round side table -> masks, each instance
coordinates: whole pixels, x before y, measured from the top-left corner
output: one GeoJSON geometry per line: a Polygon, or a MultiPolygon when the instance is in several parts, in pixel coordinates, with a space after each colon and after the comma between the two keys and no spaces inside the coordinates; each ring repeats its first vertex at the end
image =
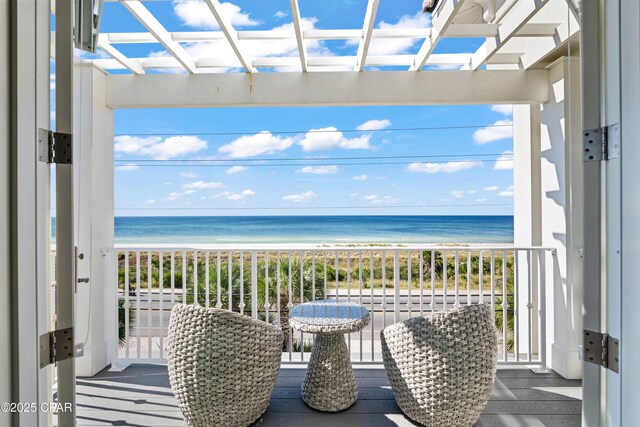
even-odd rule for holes
{"type": "Polygon", "coordinates": [[[347,409],[356,402],[358,395],[358,390],[353,372],[349,353],[345,340],[344,333],[361,331],[369,322],[371,316],[365,307],[357,303],[323,300],[296,305],[292,308],[289,315],[289,323],[292,328],[299,331],[316,334],[315,339],[305,378],[302,387],[302,398],[307,405],[320,411],[335,412],[347,409]]]}

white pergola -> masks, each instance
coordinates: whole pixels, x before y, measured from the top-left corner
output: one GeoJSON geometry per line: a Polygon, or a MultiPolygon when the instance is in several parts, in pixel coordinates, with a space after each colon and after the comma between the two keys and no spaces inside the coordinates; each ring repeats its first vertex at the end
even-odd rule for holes
{"type": "Polygon", "coordinates": [[[294,23],[291,31],[279,30],[237,31],[224,14],[219,0],[204,0],[220,29],[215,31],[168,32],[141,0],[105,0],[109,2],[119,1],[145,28],[148,32],[104,33],[99,36],[98,46],[112,58],[93,60],[94,65],[104,70],[128,70],[137,76],[152,70],[159,71],[178,70],[192,74],[233,70],[254,73],[261,71],[352,71],[357,72],[403,67],[410,71],[422,71],[426,69],[447,69],[478,70],[484,68],[522,70],[544,67],[546,54],[566,42],[570,35],[579,30],[575,17],[567,15],[569,9],[565,0],[442,0],[433,15],[431,28],[408,28],[386,29],[375,28],[376,16],[380,0],[368,0],[362,27],[336,30],[326,29],[304,30],[301,26],[300,8],[297,0],[290,0],[290,14],[294,23]],[[306,43],[317,40],[333,40],[358,41],[357,54],[348,56],[310,56],[306,43]],[[422,39],[420,50],[415,54],[369,55],[371,43],[381,39],[422,39]],[[256,41],[267,42],[276,40],[296,40],[297,56],[249,56],[246,45],[256,41]],[[473,53],[436,53],[439,42],[446,38],[485,38],[485,42],[473,53]],[[230,48],[223,51],[225,55],[210,57],[193,57],[184,49],[183,43],[199,43],[225,40],[230,48]],[[118,48],[118,44],[141,44],[150,43],[162,45],[169,55],[138,58],[127,57],[118,48]],[[492,22],[485,22],[483,16],[488,4],[500,5],[492,22]]]}

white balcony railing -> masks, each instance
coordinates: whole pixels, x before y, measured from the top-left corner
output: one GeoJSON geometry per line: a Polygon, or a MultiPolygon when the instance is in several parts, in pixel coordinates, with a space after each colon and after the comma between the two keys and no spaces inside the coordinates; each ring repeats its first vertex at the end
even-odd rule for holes
{"type": "Polygon", "coordinates": [[[500,364],[546,365],[545,308],[545,293],[551,284],[546,273],[547,257],[553,255],[553,249],[536,247],[489,246],[432,246],[428,245],[394,246],[260,245],[253,246],[163,245],[118,245],[114,250],[114,267],[117,271],[118,324],[116,329],[121,345],[113,353],[113,366],[134,363],[162,363],[166,361],[166,339],[171,307],[178,302],[233,310],[276,324],[283,325],[286,338],[283,348],[283,360],[294,363],[307,361],[312,343],[312,336],[292,332],[286,327],[288,309],[301,301],[320,299],[350,300],[363,304],[371,311],[372,321],[362,332],[349,334],[347,338],[353,362],[381,362],[379,333],[385,326],[419,315],[467,304],[486,303],[492,305],[500,347],[498,358],[500,364]]]}

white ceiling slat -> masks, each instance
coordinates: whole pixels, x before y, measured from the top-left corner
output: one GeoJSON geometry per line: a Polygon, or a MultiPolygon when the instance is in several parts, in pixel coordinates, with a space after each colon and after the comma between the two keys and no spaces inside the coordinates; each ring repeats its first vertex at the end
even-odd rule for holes
{"type": "Polygon", "coordinates": [[[379,4],[379,0],[368,0],[363,26],[363,37],[359,44],[357,54],[357,63],[355,71],[364,71],[365,64],[373,32],[373,29],[379,4]]]}
{"type": "Polygon", "coordinates": [[[135,59],[128,58],[121,52],[115,48],[108,42],[108,38],[103,34],[98,35],[98,47],[107,53],[125,67],[135,74],[143,74],[145,73],[139,61],[135,59]]]}
{"type": "Polygon", "coordinates": [[[222,15],[222,8],[220,2],[217,0],[205,0],[226,38],[241,64],[246,72],[258,72],[251,66],[250,61],[243,53],[240,48],[238,36],[227,17],[222,15]]]}
{"type": "Polygon", "coordinates": [[[431,31],[431,35],[424,42],[417,54],[414,63],[409,69],[411,71],[420,71],[427,61],[428,57],[431,55],[437,44],[446,32],[447,29],[451,24],[457,13],[461,8],[464,3],[464,0],[449,0],[444,2],[437,13],[432,18],[433,25],[431,31]]]}
{"type": "Polygon", "coordinates": [[[469,69],[474,70],[478,69],[495,55],[503,45],[518,33],[529,21],[549,0],[519,0],[513,7],[500,24],[498,34],[494,37],[487,38],[485,42],[476,52],[473,56],[469,69]]]}
{"type": "Polygon", "coordinates": [[[372,38],[426,38],[430,37],[431,33],[431,28],[395,28],[393,29],[373,29],[372,38]]]}
{"type": "Polygon", "coordinates": [[[514,37],[554,37],[557,33],[557,28],[562,24],[556,23],[528,23],[518,30],[514,37]]]}
{"type": "Polygon", "coordinates": [[[156,39],[160,43],[170,52],[185,69],[191,73],[197,73],[197,69],[195,63],[191,57],[181,45],[173,40],[170,34],[139,0],[122,0],[121,2],[129,11],[156,39]]]}
{"type": "Polygon", "coordinates": [[[301,27],[301,18],[298,1],[296,0],[290,0],[291,15],[293,19],[294,27],[298,49],[301,68],[303,72],[307,72],[307,52],[301,27]]]}

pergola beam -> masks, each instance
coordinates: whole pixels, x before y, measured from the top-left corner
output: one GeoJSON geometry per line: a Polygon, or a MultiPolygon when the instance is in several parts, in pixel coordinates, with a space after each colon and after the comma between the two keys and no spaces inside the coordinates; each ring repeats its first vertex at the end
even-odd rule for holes
{"type": "Polygon", "coordinates": [[[292,15],[295,33],[299,56],[300,65],[303,72],[307,72],[307,52],[306,47],[304,41],[303,32],[301,26],[301,18],[298,1],[296,0],[290,0],[291,15],[292,15]]]}
{"type": "Polygon", "coordinates": [[[464,0],[449,0],[444,2],[442,7],[432,19],[433,24],[430,35],[424,42],[417,54],[414,63],[409,69],[409,71],[420,71],[426,63],[428,58],[433,52],[437,44],[442,38],[453,21],[456,15],[464,3],[464,0]]]}
{"type": "Polygon", "coordinates": [[[222,13],[222,8],[220,2],[217,0],[205,0],[205,1],[215,18],[220,28],[237,57],[245,71],[250,73],[258,71],[251,67],[249,59],[243,53],[240,48],[237,33],[233,28],[230,21],[222,13]]]}
{"type": "Polygon", "coordinates": [[[489,61],[500,49],[500,48],[519,32],[529,21],[549,0],[519,0],[501,23],[496,36],[488,38],[485,42],[476,52],[473,56],[469,69],[474,70],[478,70],[481,66],[489,61]]]}
{"type": "Polygon", "coordinates": [[[183,47],[172,39],[170,34],[139,0],[122,0],[121,2],[129,11],[155,38],[162,45],[173,55],[183,68],[191,73],[196,73],[197,69],[193,60],[183,47]]]}
{"type": "Polygon", "coordinates": [[[252,75],[241,73],[226,73],[187,75],[179,74],[107,75],[106,104],[112,108],[156,108],[301,106],[410,105],[493,104],[545,103],[549,100],[549,72],[545,70],[519,70],[515,71],[481,71],[473,72],[451,71],[426,71],[419,73],[409,73],[402,71],[356,73],[351,71],[307,73],[263,73],[252,75]]]}
{"type": "Polygon", "coordinates": [[[145,73],[143,69],[139,60],[135,59],[128,58],[118,50],[109,43],[107,37],[103,34],[98,35],[98,47],[107,53],[126,68],[135,74],[143,74],[145,73]]]}
{"type": "Polygon", "coordinates": [[[357,64],[355,70],[358,71],[364,71],[367,60],[367,56],[372,37],[376,17],[379,4],[379,0],[368,0],[363,27],[363,37],[359,44],[357,54],[357,64]]]}

